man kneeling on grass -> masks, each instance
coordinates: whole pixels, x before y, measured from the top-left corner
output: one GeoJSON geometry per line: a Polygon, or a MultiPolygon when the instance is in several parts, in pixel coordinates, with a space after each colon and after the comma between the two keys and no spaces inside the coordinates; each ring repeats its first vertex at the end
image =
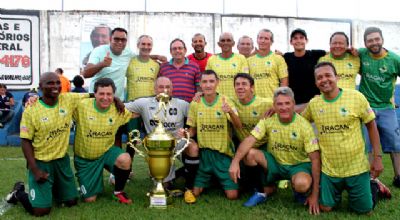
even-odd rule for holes
{"type": "MultiPolygon", "coordinates": [[[[193,101],[190,105],[187,123],[190,126],[189,131],[191,138],[197,134],[198,145],[200,149],[200,162],[196,177],[193,192],[198,197],[205,187],[209,186],[212,175],[215,175],[224,189],[227,198],[232,200],[238,198],[238,185],[230,179],[228,171],[234,151],[234,147],[230,133],[230,122],[236,129],[240,129],[242,125],[238,116],[237,111],[232,101],[227,97],[217,93],[216,91],[219,81],[217,74],[213,70],[208,70],[201,74],[200,86],[203,93],[200,102],[193,101]]],[[[179,134],[182,138],[184,133],[180,130],[179,134]]]]}
{"type": "Polygon", "coordinates": [[[308,204],[310,214],[319,214],[318,198],[319,194],[320,164],[320,156],[318,142],[316,138],[312,127],[309,122],[294,111],[295,102],[293,93],[291,89],[287,87],[281,87],[275,90],[273,98],[273,106],[276,113],[272,117],[261,120],[256,126],[248,137],[243,140],[238,149],[233,159],[229,170],[231,178],[236,183],[240,177],[240,169],[239,162],[243,159],[246,166],[261,166],[263,171],[260,175],[260,179],[254,181],[262,181],[264,186],[264,192],[256,192],[246,203],[253,204],[247,206],[253,206],[266,201],[266,197],[274,191],[274,183],[279,180],[284,179],[289,179],[293,188],[295,200],[303,204],[308,204]],[[257,141],[267,136],[267,151],[253,148],[257,141]]]}

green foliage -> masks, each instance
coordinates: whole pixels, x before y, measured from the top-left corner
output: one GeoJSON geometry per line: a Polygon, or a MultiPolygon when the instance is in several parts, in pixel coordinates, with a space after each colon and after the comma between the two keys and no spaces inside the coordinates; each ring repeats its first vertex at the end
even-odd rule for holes
{"type": "MultiPolygon", "coordinates": [[[[242,205],[250,195],[249,193],[244,193],[238,201],[230,201],[225,198],[222,190],[215,188],[208,190],[198,199],[197,203],[192,205],[188,205],[183,202],[183,198],[175,198],[172,206],[165,210],[156,210],[147,208],[148,200],[146,194],[152,185],[152,183],[148,175],[148,168],[143,159],[138,156],[134,160],[133,169],[135,173],[133,180],[127,184],[126,191],[134,202],[132,205],[125,205],[117,203],[111,199],[111,195],[113,187],[108,184],[108,172],[104,172],[104,184],[105,188],[104,193],[98,196],[98,200],[94,203],[86,203],[80,202],[78,206],[70,208],[54,205],[50,215],[43,218],[60,219],[172,219],[176,220],[183,219],[187,220],[204,219],[249,219],[253,220],[262,219],[307,219],[311,218],[316,219],[354,219],[367,218],[366,216],[354,214],[347,210],[347,200],[345,195],[341,205],[338,209],[331,213],[324,213],[317,217],[310,216],[306,208],[299,204],[294,203],[291,190],[289,189],[280,190],[274,195],[268,199],[267,203],[251,208],[242,207],[242,205]]],[[[18,180],[22,180],[26,182],[26,163],[20,148],[10,147],[0,147],[0,196],[3,197],[9,192],[13,185],[18,180]]],[[[391,188],[393,197],[392,200],[382,201],[378,204],[372,215],[372,219],[395,219],[400,216],[399,201],[400,190],[394,188],[391,184],[393,173],[390,159],[388,155],[384,155],[384,159],[385,171],[379,179],[391,188]]],[[[20,204],[10,208],[0,219],[35,219],[26,213],[20,204]]]]}

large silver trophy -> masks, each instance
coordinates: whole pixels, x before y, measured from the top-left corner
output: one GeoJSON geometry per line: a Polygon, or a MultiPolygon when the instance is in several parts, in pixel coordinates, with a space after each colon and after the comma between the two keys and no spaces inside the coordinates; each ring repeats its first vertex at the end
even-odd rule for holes
{"type": "Polygon", "coordinates": [[[157,96],[159,103],[157,112],[153,115],[154,119],[157,123],[157,125],[153,132],[146,136],[143,141],[140,138],[140,133],[137,129],[129,133],[129,137],[128,146],[134,148],[137,153],[145,158],[149,166],[150,173],[156,182],[156,186],[148,195],[150,198],[150,208],[159,208],[164,209],[168,206],[169,196],[162,184],[163,179],[168,176],[171,166],[174,162],[177,156],[183,152],[189,144],[190,138],[189,133],[186,132],[186,138],[183,138],[179,141],[186,141],[185,145],[180,150],[176,150],[177,142],[173,135],[167,131],[165,129],[163,125],[167,118],[167,108],[169,105],[170,96],[166,92],[158,95],[157,96]],[[144,151],[138,149],[137,143],[143,143],[144,151]],[[158,115],[162,110],[164,115],[164,120],[161,120],[158,115]]]}

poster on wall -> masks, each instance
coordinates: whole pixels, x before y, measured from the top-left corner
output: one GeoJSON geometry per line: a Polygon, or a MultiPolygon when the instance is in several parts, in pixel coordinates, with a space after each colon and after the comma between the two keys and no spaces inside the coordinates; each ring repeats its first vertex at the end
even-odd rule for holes
{"type": "Polygon", "coordinates": [[[35,11],[16,11],[0,10],[0,83],[6,84],[9,89],[26,89],[38,86],[39,75],[40,71],[39,28],[39,12],[35,11]]]}
{"type": "Polygon", "coordinates": [[[86,15],[83,17],[81,37],[80,54],[80,58],[81,62],[80,65],[83,69],[85,67],[89,58],[91,51],[95,48],[101,45],[109,44],[110,40],[111,30],[116,27],[119,27],[121,23],[119,17],[101,15],[103,16],[95,15],[86,15]]]}

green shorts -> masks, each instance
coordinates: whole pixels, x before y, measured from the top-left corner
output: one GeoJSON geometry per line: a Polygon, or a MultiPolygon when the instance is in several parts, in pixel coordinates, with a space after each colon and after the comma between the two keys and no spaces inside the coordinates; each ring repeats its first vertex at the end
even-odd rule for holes
{"type": "Polygon", "coordinates": [[[81,193],[83,198],[86,198],[94,196],[102,192],[103,190],[103,167],[110,172],[113,173],[114,164],[118,156],[125,152],[121,148],[113,146],[103,155],[97,159],[93,160],[84,159],[78,156],[74,156],[74,163],[76,171],[76,175],[80,186],[81,193]]]}
{"type": "Polygon", "coordinates": [[[279,180],[284,180],[282,179],[291,180],[292,176],[300,172],[304,172],[310,174],[311,176],[311,162],[306,162],[295,165],[282,165],[277,162],[273,156],[269,152],[262,150],[267,161],[267,173],[263,173],[263,178],[262,176],[263,181],[263,185],[267,186],[272,184],[279,180]]]}
{"type": "Polygon", "coordinates": [[[331,207],[335,207],[341,200],[343,190],[346,189],[348,193],[349,197],[349,207],[356,212],[361,213],[367,213],[371,211],[373,206],[371,190],[370,183],[370,176],[369,172],[365,172],[358,175],[342,178],[335,177],[331,177],[321,172],[320,189],[320,204],[324,206],[331,207]]]}
{"type": "Polygon", "coordinates": [[[68,201],[73,200],[78,197],[74,175],[70,165],[70,159],[67,153],[63,158],[57,159],[52,161],[46,162],[36,160],[37,166],[43,171],[49,173],[48,180],[43,183],[36,182],[33,174],[29,169],[28,173],[29,193],[29,198],[33,208],[48,208],[52,207],[53,195],[55,201],[60,203],[68,201]]]}
{"type": "Polygon", "coordinates": [[[214,174],[222,185],[224,190],[234,190],[238,189],[238,185],[231,180],[229,173],[229,169],[231,162],[232,158],[226,155],[214,150],[203,148],[200,151],[200,162],[196,177],[194,186],[200,188],[205,188],[209,187],[211,178],[214,174]]]}

